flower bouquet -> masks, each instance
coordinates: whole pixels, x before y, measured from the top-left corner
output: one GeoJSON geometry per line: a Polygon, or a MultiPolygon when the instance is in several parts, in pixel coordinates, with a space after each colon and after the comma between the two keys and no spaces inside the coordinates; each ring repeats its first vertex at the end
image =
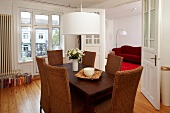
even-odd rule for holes
{"type": "Polygon", "coordinates": [[[66,52],[67,57],[69,57],[69,61],[71,58],[73,60],[72,65],[73,72],[74,71],[78,71],[78,61],[80,61],[80,60],[84,55],[83,51],[82,51],[77,48],[75,49],[71,49],[66,52]]]}
{"type": "Polygon", "coordinates": [[[69,57],[69,59],[76,59],[80,60],[84,55],[83,51],[78,49],[78,48],[74,49],[71,49],[66,52],[67,57],[69,57]]]}

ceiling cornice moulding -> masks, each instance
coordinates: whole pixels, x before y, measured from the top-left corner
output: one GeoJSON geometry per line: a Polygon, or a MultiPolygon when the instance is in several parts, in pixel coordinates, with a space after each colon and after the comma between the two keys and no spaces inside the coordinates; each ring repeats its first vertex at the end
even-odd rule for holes
{"type": "Polygon", "coordinates": [[[103,8],[104,9],[111,8],[125,4],[132,3],[133,2],[140,1],[142,0],[107,0],[107,1],[94,5],[89,8],[103,8]]]}

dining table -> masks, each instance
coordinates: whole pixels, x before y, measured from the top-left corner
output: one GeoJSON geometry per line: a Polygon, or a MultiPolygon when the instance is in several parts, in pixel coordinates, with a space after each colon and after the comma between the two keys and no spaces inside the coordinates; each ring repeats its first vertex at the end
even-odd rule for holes
{"type": "MultiPolygon", "coordinates": [[[[102,72],[100,78],[98,79],[85,79],[76,77],[75,74],[76,74],[81,70],[87,67],[80,63],[78,65],[78,71],[73,71],[72,67],[72,63],[64,63],[66,64],[61,64],[56,66],[63,67],[67,68],[69,81],[70,87],[74,88],[77,91],[81,92],[85,97],[85,113],[94,113],[94,107],[96,103],[98,100],[107,96],[112,95],[114,79],[114,75],[108,73],[104,71],[102,72]]],[[[95,69],[95,71],[98,70],[100,69],[95,69]]]]}

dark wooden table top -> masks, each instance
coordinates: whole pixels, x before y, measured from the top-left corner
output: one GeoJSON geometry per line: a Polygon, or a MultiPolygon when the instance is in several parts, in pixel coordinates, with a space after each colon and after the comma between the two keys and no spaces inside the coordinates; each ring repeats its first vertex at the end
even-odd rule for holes
{"type": "Polygon", "coordinates": [[[92,80],[90,79],[84,79],[75,77],[74,75],[80,71],[81,69],[85,68],[85,66],[79,63],[79,64],[78,68],[79,67],[78,71],[72,71],[72,64],[70,63],[66,63],[68,64],[58,65],[60,67],[66,67],[68,71],[69,80],[70,84],[77,88],[86,94],[86,95],[91,96],[97,95],[99,93],[105,92],[106,90],[114,88],[113,87],[114,79],[114,75],[110,75],[105,72],[102,72],[102,74],[99,79],[92,80]]]}

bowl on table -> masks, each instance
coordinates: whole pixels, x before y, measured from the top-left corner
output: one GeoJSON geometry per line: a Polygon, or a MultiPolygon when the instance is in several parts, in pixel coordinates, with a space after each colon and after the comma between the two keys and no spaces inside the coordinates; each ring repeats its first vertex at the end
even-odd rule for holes
{"type": "Polygon", "coordinates": [[[92,67],[88,67],[84,68],[84,74],[89,77],[92,77],[94,73],[95,69],[92,67]]]}

